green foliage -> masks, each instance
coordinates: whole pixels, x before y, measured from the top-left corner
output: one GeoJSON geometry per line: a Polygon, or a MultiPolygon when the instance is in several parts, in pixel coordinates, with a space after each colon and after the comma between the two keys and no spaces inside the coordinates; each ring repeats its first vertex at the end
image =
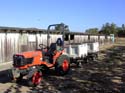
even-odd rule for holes
{"type": "Polygon", "coordinates": [[[116,24],[113,23],[109,24],[111,23],[107,23],[103,25],[101,29],[101,33],[104,34],[108,35],[113,34],[115,34],[116,36],[117,32],[117,28],[116,24]]]}
{"type": "Polygon", "coordinates": [[[98,34],[99,31],[98,28],[89,28],[91,29],[87,29],[85,32],[85,33],[90,34],[98,34]]]}
{"type": "Polygon", "coordinates": [[[55,28],[55,30],[60,30],[61,29],[61,25],[57,25],[55,28]]]}
{"type": "Polygon", "coordinates": [[[110,23],[106,22],[108,23],[103,24],[102,28],[100,30],[97,28],[91,28],[86,30],[85,33],[92,34],[104,34],[106,35],[115,34],[113,35],[118,36],[125,37],[125,24],[122,24],[121,27],[119,27],[114,23],[110,23]]]}
{"type": "Polygon", "coordinates": [[[125,37],[125,25],[123,23],[122,26],[117,28],[118,32],[117,31],[118,36],[125,37]]]}
{"type": "MultiPolygon", "coordinates": [[[[59,26],[58,24],[55,28],[55,30],[59,31],[60,30],[62,29],[61,26],[62,28],[61,23],[59,26]]],[[[69,31],[69,28],[66,24],[64,30],[65,31],[69,31]]]]}

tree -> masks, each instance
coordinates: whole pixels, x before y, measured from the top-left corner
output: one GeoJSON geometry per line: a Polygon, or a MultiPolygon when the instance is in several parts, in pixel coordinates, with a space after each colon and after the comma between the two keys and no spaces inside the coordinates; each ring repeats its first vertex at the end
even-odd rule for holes
{"type": "Polygon", "coordinates": [[[101,29],[101,33],[104,34],[108,35],[113,34],[115,34],[116,36],[117,32],[117,28],[116,24],[113,23],[109,24],[111,23],[107,23],[103,25],[101,29]]]}
{"type": "Polygon", "coordinates": [[[117,33],[119,37],[125,37],[125,25],[123,23],[121,27],[117,27],[118,32],[117,33]]]}
{"type": "MultiPolygon", "coordinates": [[[[62,28],[61,24],[60,24],[56,26],[55,29],[56,30],[58,31],[62,29],[61,26],[62,28]]],[[[69,29],[68,25],[65,25],[64,31],[69,31],[69,29]]],[[[63,23],[62,22],[62,24],[63,24],[63,23]]]]}
{"type": "Polygon", "coordinates": [[[99,30],[98,32],[98,28],[89,28],[91,29],[87,29],[85,32],[85,33],[90,34],[98,34],[99,30]]]}
{"type": "Polygon", "coordinates": [[[110,27],[111,33],[111,34],[115,34],[116,36],[117,32],[117,28],[116,24],[112,23],[110,27]]]}

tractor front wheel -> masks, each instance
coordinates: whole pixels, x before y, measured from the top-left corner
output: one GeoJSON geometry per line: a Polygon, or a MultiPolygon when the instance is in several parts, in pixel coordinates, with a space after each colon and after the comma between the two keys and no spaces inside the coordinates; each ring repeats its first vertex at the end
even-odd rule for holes
{"type": "Polygon", "coordinates": [[[28,79],[28,85],[33,87],[39,85],[41,83],[42,77],[42,73],[40,71],[36,71],[31,78],[28,79]]]}
{"type": "Polygon", "coordinates": [[[58,75],[63,75],[67,74],[70,68],[70,60],[68,56],[66,55],[61,55],[57,60],[55,67],[55,69],[58,75]]]}

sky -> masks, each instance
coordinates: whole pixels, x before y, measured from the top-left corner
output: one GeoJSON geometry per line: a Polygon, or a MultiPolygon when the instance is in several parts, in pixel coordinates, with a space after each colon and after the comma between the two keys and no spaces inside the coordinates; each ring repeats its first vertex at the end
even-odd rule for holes
{"type": "Polygon", "coordinates": [[[35,28],[46,29],[48,25],[58,23],[64,23],[70,27],[68,28],[72,31],[84,32],[86,29],[93,28],[98,27],[96,28],[101,28],[103,24],[104,24],[107,22],[112,23],[113,21],[116,25],[120,26],[123,24],[125,24],[125,0],[0,0],[0,26],[18,27],[29,28],[35,28]]]}

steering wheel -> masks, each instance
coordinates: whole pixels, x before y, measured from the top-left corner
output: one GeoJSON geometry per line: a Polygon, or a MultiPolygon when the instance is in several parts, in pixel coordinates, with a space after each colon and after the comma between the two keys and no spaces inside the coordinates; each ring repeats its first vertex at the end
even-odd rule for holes
{"type": "Polygon", "coordinates": [[[39,47],[42,49],[46,49],[47,47],[47,46],[43,44],[39,44],[39,47]]]}

